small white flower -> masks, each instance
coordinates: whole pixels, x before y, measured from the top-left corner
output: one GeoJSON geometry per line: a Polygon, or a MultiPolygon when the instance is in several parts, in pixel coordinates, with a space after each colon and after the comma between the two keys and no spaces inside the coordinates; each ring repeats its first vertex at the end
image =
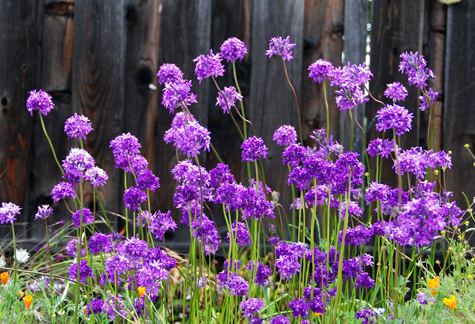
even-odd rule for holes
{"type": "Polygon", "coordinates": [[[15,253],[15,259],[20,263],[25,263],[27,262],[29,258],[29,254],[28,254],[27,250],[23,249],[17,249],[15,253]]]}
{"type": "Polygon", "coordinates": [[[6,266],[6,262],[5,257],[3,254],[1,257],[0,255],[0,268],[4,268],[6,266]]]}

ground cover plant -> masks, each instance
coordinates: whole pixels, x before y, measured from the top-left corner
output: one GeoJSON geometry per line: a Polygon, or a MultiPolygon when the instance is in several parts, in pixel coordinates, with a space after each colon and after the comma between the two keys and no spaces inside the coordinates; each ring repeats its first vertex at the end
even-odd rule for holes
{"type": "MultiPolygon", "coordinates": [[[[4,248],[1,258],[0,316],[1,322],[186,323],[403,323],[475,322],[474,249],[467,243],[471,234],[472,202],[468,197],[462,206],[457,205],[445,183],[451,167],[450,152],[433,152],[431,128],[427,135],[428,147],[401,148],[401,137],[411,130],[413,115],[403,105],[408,93],[404,85],[396,82],[387,85],[384,102],[373,97],[367,86],[373,74],[365,64],[338,67],[319,59],[308,68],[310,78],[324,90],[327,128],[313,131],[309,141],[303,142],[297,95],[287,73],[294,46],[289,37],[271,38],[266,55],[282,67],[282,75],[294,97],[298,126],[283,125],[275,130],[273,140],[281,149],[281,158],[288,171],[286,175],[293,202],[287,207],[266,183],[263,162],[268,157],[268,148],[247,117],[235,67],[247,53],[245,43],[236,38],[227,39],[216,54],[212,50],[194,59],[197,81],[210,79],[217,89],[216,108],[231,116],[242,140],[241,154],[246,174],[240,183],[223,162],[208,170],[201,166],[202,153],[213,154],[221,161],[211,142],[210,132],[193,116],[193,106],[199,99],[192,91],[192,83],[174,63],[162,64],[156,76],[162,88],[162,106],[174,116],[170,129],[165,132],[163,140],[176,149],[177,162],[172,171],[175,186],[173,211],[151,210],[151,193],[160,189],[160,180],[150,169],[136,137],[131,133],[118,134],[109,144],[117,170],[122,176],[124,213],[109,211],[101,193],[109,177],[84,147],[93,128],[87,116],[76,114],[67,119],[63,129],[74,146],[65,157],[57,157],[43,120],[55,109],[51,96],[43,90],[32,90],[26,103],[27,113],[39,120],[62,180],[51,189],[52,205],[38,205],[35,221],[44,223],[46,238],[37,248],[27,251],[17,247],[14,224],[22,209],[12,202],[2,202],[0,209],[0,223],[11,227],[11,246],[4,248]],[[365,145],[361,153],[344,147],[331,136],[328,100],[335,100],[339,109],[352,119],[351,136],[362,136],[365,145]],[[353,111],[371,99],[381,105],[373,122],[379,137],[369,139],[353,111]],[[182,256],[166,247],[165,233],[176,230],[181,225],[189,231],[189,252],[182,256]],[[48,218],[62,205],[70,215],[63,222],[51,224],[48,218]],[[218,217],[226,221],[228,236],[220,237],[215,221],[218,217]],[[394,182],[382,182],[383,166],[392,166],[394,182]],[[220,84],[224,73],[232,73],[234,84],[220,84]],[[93,192],[92,206],[85,206],[85,190],[93,192]],[[179,215],[178,223],[171,213],[179,215]]],[[[430,80],[435,77],[420,53],[405,52],[400,55],[399,69],[411,87],[416,87],[420,93],[418,109],[431,115],[431,106],[438,94],[430,85],[430,80]]],[[[467,153],[474,157],[467,144],[467,153]]]]}

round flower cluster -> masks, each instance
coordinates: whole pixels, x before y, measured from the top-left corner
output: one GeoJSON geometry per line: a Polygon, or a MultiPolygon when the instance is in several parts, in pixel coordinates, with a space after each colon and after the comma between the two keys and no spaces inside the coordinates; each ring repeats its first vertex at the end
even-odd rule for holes
{"type": "Polygon", "coordinates": [[[238,60],[242,60],[247,53],[246,44],[235,36],[224,41],[220,48],[220,54],[222,58],[229,62],[234,62],[238,60]]]}
{"type": "Polygon", "coordinates": [[[26,104],[26,108],[32,117],[34,111],[38,111],[41,115],[46,116],[54,109],[54,104],[52,101],[52,97],[46,92],[42,90],[33,90],[29,92],[26,104]]]}
{"type": "Polygon", "coordinates": [[[266,56],[270,58],[274,56],[280,56],[283,61],[289,61],[293,59],[292,52],[296,45],[295,43],[290,43],[290,35],[283,39],[281,36],[277,36],[271,38],[269,42],[269,47],[266,52],[266,56]]]}

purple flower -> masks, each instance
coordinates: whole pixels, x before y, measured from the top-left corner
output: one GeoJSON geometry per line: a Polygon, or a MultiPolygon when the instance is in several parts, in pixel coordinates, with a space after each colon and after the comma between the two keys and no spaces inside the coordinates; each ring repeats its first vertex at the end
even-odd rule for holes
{"type": "Polygon", "coordinates": [[[174,64],[166,63],[161,65],[158,72],[157,73],[157,78],[160,84],[175,83],[181,81],[183,78],[183,72],[174,64]]]}
{"type": "Polygon", "coordinates": [[[98,253],[103,252],[107,253],[111,252],[113,247],[112,243],[112,239],[111,235],[109,235],[101,233],[95,233],[90,237],[88,245],[89,251],[93,254],[100,254],[98,253]]]}
{"type": "Polygon", "coordinates": [[[171,215],[171,210],[164,213],[160,212],[160,211],[150,215],[148,219],[148,227],[150,231],[155,237],[156,239],[163,240],[164,236],[167,231],[176,231],[177,225],[173,219],[171,215]]]}
{"type": "Polygon", "coordinates": [[[46,219],[52,215],[53,211],[53,210],[49,205],[45,204],[45,205],[38,206],[38,210],[36,214],[35,215],[35,220],[42,219],[42,220],[46,219]]]}
{"type": "Polygon", "coordinates": [[[218,231],[214,222],[210,220],[207,216],[203,214],[203,215],[196,217],[192,224],[192,233],[193,235],[203,247],[205,255],[215,254],[218,249],[220,245],[221,241],[218,231]]]}
{"type": "Polygon", "coordinates": [[[130,171],[130,166],[133,162],[135,157],[140,155],[140,151],[141,145],[136,137],[128,133],[124,133],[111,140],[109,148],[111,148],[117,168],[119,168],[130,171]]]}
{"type": "MultiPolygon", "coordinates": [[[[65,247],[65,248],[67,255],[68,255],[73,258],[76,258],[77,249],[78,247],[78,242],[76,238],[69,240],[65,247]]],[[[82,242],[79,248],[80,248],[80,255],[83,256],[84,256],[86,252],[84,248],[82,248],[82,242]]]]}
{"type": "Polygon", "coordinates": [[[220,48],[220,54],[223,59],[229,62],[234,62],[238,60],[242,60],[247,53],[246,44],[235,36],[224,41],[220,48]]]}
{"type": "Polygon", "coordinates": [[[251,298],[249,299],[241,302],[240,305],[241,310],[244,318],[247,318],[255,316],[259,313],[260,309],[264,306],[264,301],[261,299],[255,298],[251,298]]]}
{"type": "Polygon", "coordinates": [[[142,190],[137,187],[131,187],[124,191],[123,199],[125,207],[130,210],[137,211],[140,209],[140,205],[146,201],[147,201],[147,194],[142,190]]]}
{"type": "Polygon", "coordinates": [[[328,76],[329,72],[333,69],[333,65],[329,62],[325,60],[319,59],[318,60],[311,64],[308,69],[309,71],[309,77],[316,83],[321,83],[325,80],[323,79],[328,76]]]}
{"type": "Polygon", "coordinates": [[[237,102],[238,102],[242,101],[243,97],[236,91],[235,87],[231,86],[229,87],[225,87],[223,90],[219,91],[217,98],[216,106],[219,106],[224,113],[229,113],[233,107],[235,107],[237,102]]]}
{"type": "Polygon", "coordinates": [[[106,172],[102,169],[98,167],[93,167],[89,169],[85,172],[84,180],[85,179],[86,180],[95,188],[103,186],[107,182],[109,178],[106,172]]]}
{"type": "Polygon", "coordinates": [[[242,152],[241,157],[242,161],[251,162],[256,161],[260,158],[266,158],[267,156],[268,150],[262,138],[254,136],[245,139],[241,146],[242,152]]]}
{"type": "Polygon", "coordinates": [[[295,318],[299,317],[299,316],[303,318],[307,318],[309,314],[309,306],[305,299],[301,298],[303,299],[295,299],[289,302],[289,307],[292,311],[294,319],[295,318]]]}
{"type": "Polygon", "coordinates": [[[232,296],[246,296],[248,292],[249,286],[248,282],[243,278],[234,272],[228,272],[227,270],[223,270],[217,275],[217,279],[219,288],[224,289],[228,289],[229,294],[232,296]]]}
{"type": "Polygon", "coordinates": [[[26,104],[26,108],[32,117],[34,111],[36,110],[44,116],[47,116],[50,111],[54,109],[54,105],[51,97],[48,93],[42,90],[30,90],[26,104]]]}
{"type": "Polygon", "coordinates": [[[90,313],[97,314],[102,313],[104,308],[104,301],[100,298],[93,298],[87,307],[87,308],[90,313]]]}
{"type": "Polygon", "coordinates": [[[80,140],[85,140],[87,135],[93,130],[90,120],[85,116],[74,113],[74,115],[70,117],[65,121],[64,130],[67,135],[70,139],[74,138],[80,140]]]}
{"type": "Polygon", "coordinates": [[[153,192],[157,190],[160,186],[159,179],[151,170],[145,169],[144,169],[137,174],[136,182],[138,187],[143,190],[147,190],[147,189],[153,192]]]}
{"type": "Polygon", "coordinates": [[[417,294],[417,301],[418,301],[420,305],[427,305],[428,303],[427,295],[422,291],[417,294]]]}
{"type": "Polygon", "coordinates": [[[290,43],[290,35],[283,39],[281,36],[277,36],[271,38],[269,42],[269,47],[266,52],[266,56],[270,58],[274,56],[281,56],[284,61],[289,61],[293,59],[292,52],[293,48],[297,45],[294,43],[290,43]]]}
{"type": "Polygon", "coordinates": [[[437,100],[439,93],[435,91],[431,88],[427,88],[426,90],[426,94],[424,94],[418,97],[419,101],[419,108],[421,111],[425,111],[426,109],[430,108],[431,104],[437,100]]]}
{"type": "MultiPolygon", "coordinates": [[[[89,266],[86,260],[82,260],[80,261],[79,272],[79,282],[85,284],[87,284],[87,279],[93,277],[92,269],[89,266]]],[[[77,263],[72,263],[68,270],[69,278],[72,281],[76,281],[78,278],[78,268],[77,263]]]]}
{"type": "Polygon", "coordinates": [[[373,156],[371,157],[380,156],[384,158],[388,158],[394,150],[394,141],[392,140],[383,139],[379,138],[374,138],[376,139],[371,140],[368,145],[367,150],[368,155],[373,156]]]}
{"type": "Polygon", "coordinates": [[[289,125],[283,125],[276,129],[276,130],[273,135],[273,141],[278,145],[284,147],[288,146],[297,142],[297,135],[296,131],[294,127],[289,125]]]}
{"type": "Polygon", "coordinates": [[[191,81],[187,80],[177,80],[176,82],[170,83],[166,83],[163,89],[162,94],[162,105],[172,113],[181,106],[186,108],[197,102],[197,96],[191,90],[192,85],[191,81]]]}
{"type": "Polygon", "coordinates": [[[394,83],[387,84],[387,88],[384,92],[384,96],[388,98],[393,100],[394,102],[399,101],[404,101],[406,98],[408,94],[407,90],[401,83],[397,82],[392,82],[394,83]]]}
{"type": "Polygon", "coordinates": [[[400,136],[409,131],[410,131],[413,117],[413,114],[409,112],[406,108],[395,104],[391,105],[388,105],[378,111],[376,117],[377,121],[376,126],[377,131],[385,131],[393,129],[395,131],[396,135],[400,136]]]}
{"type": "Polygon", "coordinates": [[[420,89],[426,88],[427,84],[427,80],[430,78],[434,78],[433,72],[427,67],[427,63],[423,56],[416,52],[405,52],[400,55],[401,60],[399,66],[399,71],[408,76],[408,80],[409,84],[413,85],[420,89]]]}
{"type": "Polygon", "coordinates": [[[368,187],[366,190],[365,195],[365,199],[367,204],[369,204],[378,200],[380,201],[384,201],[388,195],[389,193],[390,188],[389,186],[385,184],[381,184],[373,181],[368,187]]]}
{"type": "Polygon", "coordinates": [[[290,324],[290,320],[285,316],[283,315],[279,315],[270,319],[270,324],[290,324]]]}
{"type": "Polygon", "coordinates": [[[251,270],[253,274],[252,276],[254,280],[254,282],[258,284],[259,285],[264,286],[268,283],[268,279],[272,272],[272,271],[267,265],[263,264],[259,261],[257,262],[257,271],[255,265],[256,263],[251,261],[252,262],[249,262],[247,266],[248,270],[251,270]],[[255,271],[255,276],[254,274],[255,271]]]}
{"type": "Polygon", "coordinates": [[[356,312],[356,319],[360,319],[362,320],[362,324],[370,324],[377,323],[376,318],[377,314],[376,313],[373,309],[369,308],[366,308],[356,312]]]}
{"type": "Polygon", "coordinates": [[[76,191],[75,193],[74,185],[68,182],[60,182],[54,186],[51,192],[52,200],[56,203],[65,198],[75,198],[76,196],[76,191]]]}
{"type": "Polygon", "coordinates": [[[16,220],[19,214],[20,214],[21,208],[17,205],[13,203],[9,202],[8,203],[4,202],[2,202],[2,206],[0,208],[0,224],[13,224],[16,220]]]}
{"type": "Polygon", "coordinates": [[[63,161],[62,164],[65,174],[65,178],[70,182],[74,183],[79,182],[85,178],[85,174],[87,171],[95,166],[95,162],[93,158],[86,150],[78,148],[72,148],[69,153],[63,161]]]}
{"type": "Polygon", "coordinates": [[[209,54],[204,55],[200,55],[192,61],[196,63],[195,68],[195,73],[197,77],[200,82],[205,79],[211,77],[215,78],[224,75],[224,67],[221,62],[221,58],[220,54],[214,54],[212,50],[210,50],[209,54]]]}
{"type": "Polygon", "coordinates": [[[73,225],[77,228],[81,226],[81,224],[85,224],[86,225],[90,224],[94,222],[94,217],[91,211],[87,208],[82,208],[73,213],[72,216],[73,225]]]}
{"type": "MultiPolygon", "coordinates": [[[[244,222],[240,222],[236,223],[236,220],[232,225],[232,232],[237,244],[243,247],[251,245],[251,241],[250,234],[246,225],[244,222]]],[[[230,236],[228,232],[228,239],[230,239],[230,236]]]]}
{"type": "Polygon", "coordinates": [[[356,276],[355,283],[355,288],[373,288],[375,284],[375,281],[371,278],[367,272],[361,272],[356,276]]]}
{"type": "Polygon", "coordinates": [[[199,124],[192,115],[177,114],[172,123],[172,127],[165,132],[164,139],[165,143],[171,143],[184,154],[189,157],[193,157],[199,154],[202,150],[209,151],[211,138],[209,130],[199,124]]]}
{"type": "Polygon", "coordinates": [[[343,111],[353,108],[368,101],[367,96],[364,91],[364,86],[371,78],[373,74],[365,64],[355,65],[349,64],[340,68],[335,68],[329,71],[328,76],[332,85],[340,88],[335,92],[336,96],[336,102],[339,109],[343,111]]]}
{"type": "MultiPolygon", "coordinates": [[[[348,228],[346,233],[345,240],[345,244],[347,244],[355,246],[359,246],[364,245],[370,241],[372,237],[372,230],[362,225],[356,225],[358,226],[348,228]]],[[[343,233],[340,230],[339,237],[339,242],[341,242],[343,233]]]]}

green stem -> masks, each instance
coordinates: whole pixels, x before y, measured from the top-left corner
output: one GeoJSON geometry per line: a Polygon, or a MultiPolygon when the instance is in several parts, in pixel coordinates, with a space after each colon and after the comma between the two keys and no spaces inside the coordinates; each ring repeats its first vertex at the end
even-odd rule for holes
{"type": "Polygon", "coordinates": [[[57,157],[54,147],[46,129],[43,119],[42,115],[40,113],[39,115],[40,123],[44,134],[47,140],[54,158],[55,162],[63,176],[64,176],[64,172],[60,163],[57,157]]]}

